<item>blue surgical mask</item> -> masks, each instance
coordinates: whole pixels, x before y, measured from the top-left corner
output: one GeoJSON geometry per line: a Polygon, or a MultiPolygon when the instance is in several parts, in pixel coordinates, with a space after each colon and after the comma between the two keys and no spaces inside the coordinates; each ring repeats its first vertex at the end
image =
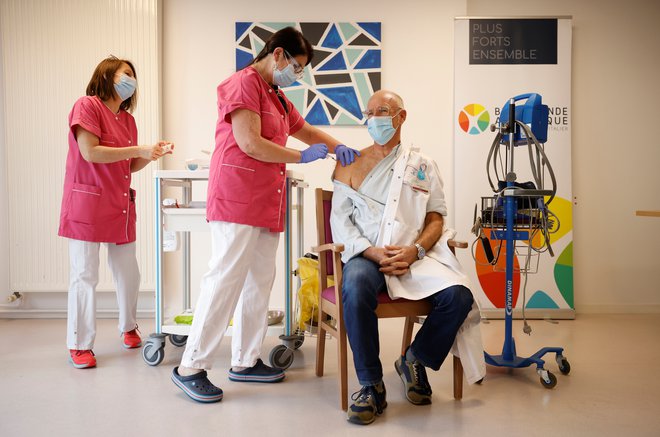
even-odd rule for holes
{"type": "Polygon", "coordinates": [[[392,122],[393,116],[372,116],[367,122],[368,131],[373,140],[380,145],[384,145],[390,141],[396,132],[396,130],[393,126],[392,122]]]}
{"type": "Polygon", "coordinates": [[[295,72],[293,65],[289,64],[282,70],[278,70],[276,66],[273,71],[273,84],[282,87],[286,87],[292,85],[298,78],[295,72]]]}
{"type": "Polygon", "coordinates": [[[137,81],[133,78],[128,75],[121,73],[119,82],[114,83],[115,90],[122,101],[124,101],[131,97],[135,93],[137,81]]]}

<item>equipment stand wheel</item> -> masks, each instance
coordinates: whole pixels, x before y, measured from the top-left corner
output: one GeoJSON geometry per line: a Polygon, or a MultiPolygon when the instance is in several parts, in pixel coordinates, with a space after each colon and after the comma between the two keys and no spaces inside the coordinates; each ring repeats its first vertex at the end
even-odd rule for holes
{"type": "Polygon", "coordinates": [[[284,370],[289,368],[293,362],[294,359],[293,350],[284,345],[279,345],[273,348],[269,356],[269,360],[272,367],[284,370]]]}
{"type": "Polygon", "coordinates": [[[170,343],[176,347],[180,347],[185,346],[188,336],[184,335],[179,335],[171,334],[169,337],[170,343]]]}
{"type": "Polygon", "coordinates": [[[557,383],[557,379],[555,375],[548,371],[544,369],[537,369],[537,371],[540,377],[540,381],[542,385],[546,388],[551,389],[555,387],[557,383]]]}
{"type": "Polygon", "coordinates": [[[153,366],[157,366],[163,361],[164,357],[164,352],[165,340],[166,334],[151,334],[142,349],[142,356],[144,360],[148,365],[153,366]]]}

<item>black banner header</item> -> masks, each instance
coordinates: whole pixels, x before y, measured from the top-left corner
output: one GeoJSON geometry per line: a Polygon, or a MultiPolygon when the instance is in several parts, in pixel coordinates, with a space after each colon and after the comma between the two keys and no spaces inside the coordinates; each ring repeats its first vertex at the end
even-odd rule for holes
{"type": "Polygon", "coordinates": [[[557,19],[470,19],[469,24],[470,28],[469,35],[470,64],[557,64],[557,19]]]}

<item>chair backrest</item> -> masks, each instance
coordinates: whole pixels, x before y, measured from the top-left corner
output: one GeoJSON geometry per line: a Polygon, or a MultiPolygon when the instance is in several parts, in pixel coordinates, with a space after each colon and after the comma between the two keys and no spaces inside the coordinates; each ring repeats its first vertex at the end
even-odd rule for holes
{"type": "MultiPolygon", "coordinates": [[[[328,244],[333,242],[330,222],[330,218],[333,192],[319,188],[318,187],[315,191],[316,217],[318,245],[328,244]]],[[[325,260],[326,270],[326,274],[330,275],[334,274],[333,264],[331,256],[322,256],[319,261],[325,260]]]]}

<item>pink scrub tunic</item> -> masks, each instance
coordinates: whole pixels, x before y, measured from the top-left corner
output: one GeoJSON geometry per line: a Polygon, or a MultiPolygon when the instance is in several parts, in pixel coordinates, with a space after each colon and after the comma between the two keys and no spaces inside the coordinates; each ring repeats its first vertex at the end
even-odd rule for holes
{"type": "Polygon", "coordinates": [[[58,235],[82,241],[116,243],[120,244],[134,242],[136,237],[135,191],[130,188],[131,180],[131,158],[112,163],[94,163],[86,161],[81,154],[75,134],[78,125],[98,137],[100,145],[108,147],[127,147],[137,145],[137,129],[133,116],[124,110],[114,113],[96,96],[86,96],[79,99],[74,105],[69,117],[68,153],[67,158],[59,230],[58,235]]]}
{"type": "Polygon", "coordinates": [[[275,90],[264,80],[254,68],[248,67],[235,73],[217,87],[218,103],[218,120],[216,130],[216,145],[211,159],[207,200],[207,221],[222,221],[267,228],[273,232],[282,232],[284,227],[286,167],[284,163],[273,163],[263,162],[250,157],[240,149],[233,135],[231,120],[231,113],[238,109],[249,109],[261,117],[261,137],[285,147],[289,135],[294,134],[303,127],[305,121],[290,101],[285,97],[283,92],[279,90],[280,95],[288,107],[288,114],[279,99],[275,90]]]}

